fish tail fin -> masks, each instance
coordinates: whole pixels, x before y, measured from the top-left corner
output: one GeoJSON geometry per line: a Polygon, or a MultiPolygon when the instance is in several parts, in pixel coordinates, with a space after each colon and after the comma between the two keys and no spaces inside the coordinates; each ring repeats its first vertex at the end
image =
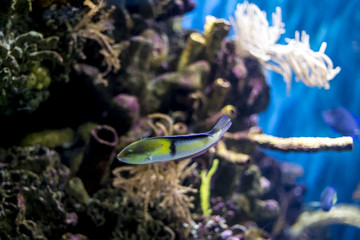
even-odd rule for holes
{"type": "Polygon", "coordinates": [[[219,132],[220,132],[220,136],[221,138],[230,127],[232,124],[231,120],[227,115],[223,115],[225,116],[221,117],[217,123],[213,128],[213,129],[208,132],[208,134],[213,135],[219,132]]]}

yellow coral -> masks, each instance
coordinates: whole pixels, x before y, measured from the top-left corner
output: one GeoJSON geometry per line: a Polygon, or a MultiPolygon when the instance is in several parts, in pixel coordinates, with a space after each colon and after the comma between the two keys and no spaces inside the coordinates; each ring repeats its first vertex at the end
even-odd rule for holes
{"type": "Polygon", "coordinates": [[[201,170],[201,179],[200,194],[201,206],[203,213],[205,217],[211,216],[210,215],[212,211],[210,207],[210,186],[212,177],[216,171],[218,167],[219,163],[219,159],[214,159],[213,164],[211,168],[207,174],[205,170],[201,170]]]}

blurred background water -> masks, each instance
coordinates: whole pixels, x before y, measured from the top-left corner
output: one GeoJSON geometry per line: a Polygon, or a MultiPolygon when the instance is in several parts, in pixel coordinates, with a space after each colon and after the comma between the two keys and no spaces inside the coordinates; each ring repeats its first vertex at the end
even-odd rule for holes
{"type": "MultiPolygon", "coordinates": [[[[296,30],[305,30],[310,36],[310,47],[317,52],[322,42],[327,42],[327,48],[325,52],[333,61],[334,67],[341,66],[341,72],[331,81],[329,90],[307,87],[302,83],[293,81],[290,95],[286,94],[286,85],[281,75],[267,71],[266,76],[268,83],[271,87],[271,99],[267,110],[261,114],[259,124],[263,129],[265,133],[281,137],[299,137],[303,136],[324,137],[337,137],[341,136],[324,123],[321,114],[324,110],[342,106],[360,116],[360,1],[356,0],[343,1],[337,0],[271,0],[266,1],[257,0],[249,2],[256,4],[259,8],[267,13],[269,23],[271,23],[271,15],[278,5],[282,10],[282,19],[285,24],[285,31],[278,43],[285,44],[285,38],[293,38],[296,30]]],[[[271,151],[266,152],[281,161],[294,162],[303,165],[305,172],[304,177],[298,182],[305,182],[307,189],[305,201],[319,201],[321,192],[326,186],[331,185],[336,186],[338,193],[338,202],[356,204],[352,199],[352,194],[360,180],[360,141],[355,140],[353,151],[339,153],[335,152],[315,153],[310,154],[302,153],[283,153],[271,151]]],[[[229,0],[214,0],[210,1],[200,0],[193,0],[198,6],[183,18],[183,28],[203,30],[206,15],[228,19],[233,16],[237,3],[243,3],[243,1],[229,0]]],[[[332,228],[332,239],[360,239],[360,231],[354,227],[337,226],[332,228]]],[[[234,35],[232,30],[230,37],[234,35]]]]}

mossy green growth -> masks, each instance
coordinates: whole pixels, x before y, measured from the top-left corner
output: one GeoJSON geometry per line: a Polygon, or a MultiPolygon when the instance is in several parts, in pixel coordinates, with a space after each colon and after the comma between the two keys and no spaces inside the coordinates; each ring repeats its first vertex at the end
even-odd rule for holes
{"type": "Polygon", "coordinates": [[[68,182],[68,183],[66,186],[65,190],[68,194],[79,202],[83,204],[87,204],[90,198],[87,192],[81,179],[77,177],[72,177],[68,182]]]}
{"type": "Polygon", "coordinates": [[[39,144],[47,147],[52,148],[59,146],[60,146],[65,143],[71,142],[74,138],[74,131],[70,128],[63,128],[65,129],[51,130],[46,130],[38,132],[31,133],[24,137],[19,145],[24,146],[32,146],[37,145],[39,144]]]}
{"type": "Polygon", "coordinates": [[[204,217],[206,217],[210,216],[212,210],[210,208],[210,189],[211,179],[217,169],[219,164],[219,160],[218,159],[214,159],[213,164],[211,168],[207,174],[206,170],[202,170],[201,173],[201,177],[200,196],[200,201],[201,207],[204,217]]]}
{"type": "Polygon", "coordinates": [[[77,132],[81,139],[85,142],[89,139],[91,132],[98,124],[93,122],[86,122],[78,127],[77,132]]]}
{"type": "Polygon", "coordinates": [[[43,90],[43,89],[48,87],[49,86],[51,82],[51,78],[50,77],[47,69],[42,67],[34,67],[32,70],[31,74],[29,76],[27,84],[27,87],[31,89],[43,90]]]}

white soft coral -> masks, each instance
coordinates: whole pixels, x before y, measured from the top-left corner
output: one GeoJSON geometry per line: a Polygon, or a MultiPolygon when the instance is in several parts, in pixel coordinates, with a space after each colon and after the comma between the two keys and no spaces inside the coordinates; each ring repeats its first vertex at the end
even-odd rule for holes
{"type": "Polygon", "coordinates": [[[340,67],[333,68],[333,64],[330,58],[324,53],[326,48],[326,43],[323,42],[318,52],[311,51],[309,43],[309,35],[304,31],[300,34],[297,30],[295,33],[295,39],[286,39],[287,45],[276,44],[281,34],[285,32],[284,25],[281,16],[281,9],[277,6],[276,12],[272,14],[272,18],[273,26],[270,26],[266,18],[266,13],[262,11],[254,4],[249,4],[246,0],[243,4],[238,4],[235,13],[235,18],[230,19],[235,30],[236,50],[240,57],[246,57],[251,56],[257,58],[264,67],[274,71],[282,75],[287,85],[288,90],[290,90],[292,74],[293,71],[296,76],[296,80],[300,80],[308,86],[315,86],[329,89],[329,81],[335,77],[340,72],[340,67]]]}

